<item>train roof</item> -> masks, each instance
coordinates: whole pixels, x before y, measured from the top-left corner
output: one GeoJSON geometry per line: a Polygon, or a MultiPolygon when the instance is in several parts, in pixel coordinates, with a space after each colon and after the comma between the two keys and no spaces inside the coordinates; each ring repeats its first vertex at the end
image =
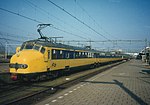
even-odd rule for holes
{"type": "Polygon", "coordinates": [[[39,45],[41,45],[47,47],[63,48],[66,49],[72,50],[70,49],[77,50],[81,50],[93,52],[103,52],[101,51],[90,49],[88,49],[84,47],[80,47],[72,46],[60,43],[56,43],[46,40],[41,39],[38,39],[34,40],[30,40],[23,43],[30,42],[28,43],[33,42],[39,45]]]}

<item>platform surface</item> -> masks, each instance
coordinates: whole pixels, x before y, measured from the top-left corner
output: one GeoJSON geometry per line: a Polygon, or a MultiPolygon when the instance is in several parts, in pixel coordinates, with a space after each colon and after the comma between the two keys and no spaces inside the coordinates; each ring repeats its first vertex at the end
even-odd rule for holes
{"type": "Polygon", "coordinates": [[[150,104],[150,70],[143,67],[143,63],[141,61],[137,60],[132,60],[112,68],[91,78],[81,82],[80,83],[75,85],[56,94],[46,99],[41,102],[37,103],[37,105],[146,105],[150,104]]]}

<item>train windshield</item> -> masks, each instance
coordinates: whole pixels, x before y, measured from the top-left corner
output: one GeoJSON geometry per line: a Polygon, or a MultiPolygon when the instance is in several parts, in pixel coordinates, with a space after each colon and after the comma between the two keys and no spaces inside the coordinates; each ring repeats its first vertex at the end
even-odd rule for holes
{"type": "Polygon", "coordinates": [[[21,50],[26,49],[33,49],[34,43],[23,43],[21,47],[21,50]]]}
{"type": "Polygon", "coordinates": [[[23,48],[26,49],[32,49],[34,45],[33,43],[30,43],[26,44],[27,45],[23,48]]]}
{"type": "Polygon", "coordinates": [[[34,44],[33,49],[38,51],[39,51],[39,50],[41,46],[35,45],[34,44]]]}
{"type": "Polygon", "coordinates": [[[44,54],[45,50],[45,48],[40,45],[38,45],[32,42],[25,42],[27,43],[23,43],[20,50],[27,49],[33,49],[39,51],[44,54]]]}

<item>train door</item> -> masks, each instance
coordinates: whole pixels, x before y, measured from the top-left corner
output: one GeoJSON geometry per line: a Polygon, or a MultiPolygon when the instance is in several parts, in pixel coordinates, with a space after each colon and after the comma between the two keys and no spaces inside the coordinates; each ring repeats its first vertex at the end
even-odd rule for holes
{"type": "Polygon", "coordinates": [[[48,50],[46,50],[44,54],[44,61],[47,62],[48,62],[48,50]]]}
{"type": "Polygon", "coordinates": [[[51,62],[51,51],[50,50],[46,51],[48,52],[48,56],[47,54],[48,57],[47,68],[49,70],[50,70],[51,62]]]}
{"type": "Polygon", "coordinates": [[[44,61],[46,64],[47,70],[50,70],[51,57],[51,53],[50,49],[46,49],[45,53],[44,54],[44,61]]]}
{"type": "Polygon", "coordinates": [[[65,70],[67,73],[69,69],[70,71],[70,62],[69,55],[70,57],[69,51],[65,50],[64,53],[65,56],[64,57],[65,61],[64,59],[65,63],[65,70]]]}

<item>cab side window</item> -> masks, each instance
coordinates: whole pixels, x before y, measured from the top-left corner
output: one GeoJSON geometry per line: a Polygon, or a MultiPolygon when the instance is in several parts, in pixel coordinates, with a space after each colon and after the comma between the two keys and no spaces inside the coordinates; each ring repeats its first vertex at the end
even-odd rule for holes
{"type": "Polygon", "coordinates": [[[40,52],[43,54],[45,53],[45,49],[46,48],[42,47],[40,52]]]}

